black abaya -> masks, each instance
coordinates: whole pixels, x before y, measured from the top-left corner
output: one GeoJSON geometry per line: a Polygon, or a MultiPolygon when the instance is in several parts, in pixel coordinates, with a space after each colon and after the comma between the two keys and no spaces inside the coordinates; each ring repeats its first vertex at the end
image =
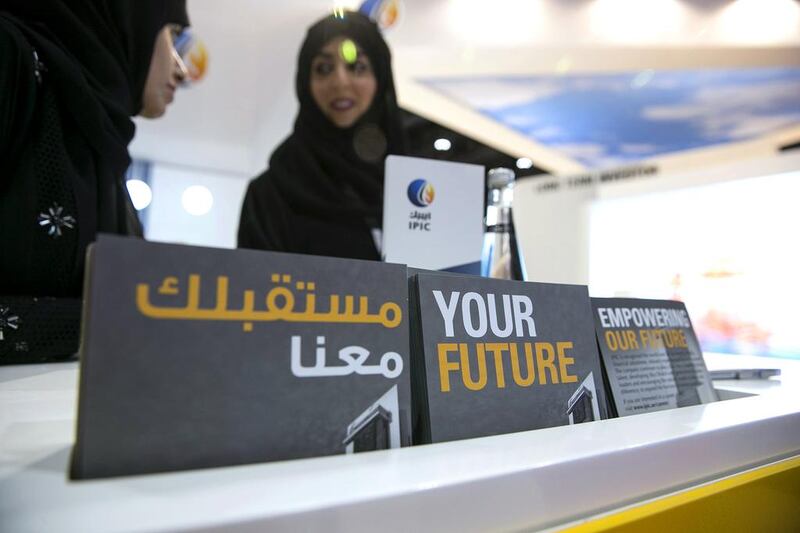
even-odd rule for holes
{"type": "Polygon", "coordinates": [[[404,150],[400,121],[392,73],[390,52],[376,24],[359,13],[345,11],[344,15],[326,17],[310,28],[299,55],[296,79],[296,90],[300,108],[293,132],[272,154],[268,169],[250,183],[243,204],[237,241],[241,247],[300,253],[376,260],[380,258],[372,233],[381,226],[383,194],[383,167],[386,154],[402,154],[404,150]],[[341,35],[352,39],[369,57],[377,83],[376,95],[368,111],[351,128],[339,129],[329,121],[315,103],[310,91],[310,76],[312,60],[329,41],[341,35]]]}
{"type": "Polygon", "coordinates": [[[51,296],[80,296],[86,248],[100,232],[141,235],[141,228],[124,184],[124,174],[130,162],[127,147],[135,132],[131,117],[141,111],[141,99],[157,34],[168,23],[187,25],[184,0],[1,0],[0,5],[0,191],[0,241],[2,245],[0,268],[0,295],[51,296]]]}

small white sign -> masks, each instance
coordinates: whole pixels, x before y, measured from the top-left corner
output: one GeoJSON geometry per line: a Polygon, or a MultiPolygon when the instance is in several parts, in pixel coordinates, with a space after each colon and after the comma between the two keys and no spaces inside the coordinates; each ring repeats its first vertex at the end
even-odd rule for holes
{"type": "Polygon", "coordinates": [[[388,156],[386,162],[383,223],[383,254],[385,262],[404,263],[412,267],[434,270],[446,270],[479,274],[483,233],[484,166],[399,156],[388,156]]]}

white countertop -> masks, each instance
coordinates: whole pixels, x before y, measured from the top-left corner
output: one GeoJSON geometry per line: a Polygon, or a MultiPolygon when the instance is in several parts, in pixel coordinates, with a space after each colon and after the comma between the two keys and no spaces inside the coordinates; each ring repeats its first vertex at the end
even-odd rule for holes
{"type": "MultiPolygon", "coordinates": [[[[75,428],[77,363],[0,367],[0,532],[71,531],[87,532],[200,530],[205,531],[323,530],[328,531],[462,531],[535,529],[555,526],[753,467],[800,454],[800,390],[794,385],[800,373],[800,361],[788,361],[784,375],[773,384],[748,382],[751,391],[760,389],[761,395],[704,405],[579,425],[404,449],[324,458],[82,482],[67,481],[66,473],[75,428]]],[[[741,368],[746,360],[709,359],[710,368],[722,368],[726,362],[741,368]]],[[[760,359],[748,366],[775,367],[772,359],[760,359]]],[[[743,391],[748,384],[724,382],[743,391]]]]}

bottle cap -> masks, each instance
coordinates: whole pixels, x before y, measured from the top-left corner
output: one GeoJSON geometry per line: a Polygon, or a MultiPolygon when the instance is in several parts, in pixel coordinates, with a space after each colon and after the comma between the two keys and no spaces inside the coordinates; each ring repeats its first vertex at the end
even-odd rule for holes
{"type": "Polygon", "coordinates": [[[488,186],[490,189],[503,188],[515,182],[515,175],[514,171],[508,168],[499,167],[489,170],[488,175],[488,186]]]}

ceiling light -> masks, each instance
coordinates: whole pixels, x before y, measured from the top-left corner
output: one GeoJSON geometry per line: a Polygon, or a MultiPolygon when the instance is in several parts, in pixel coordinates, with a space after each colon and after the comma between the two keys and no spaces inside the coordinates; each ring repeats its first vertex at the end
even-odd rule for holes
{"type": "Polygon", "coordinates": [[[132,179],[126,181],[126,186],[134,207],[138,211],[148,208],[152,200],[152,191],[148,184],[141,180],[137,179],[132,179]]]}
{"type": "Polygon", "coordinates": [[[544,11],[545,5],[544,0],[493,0],[490,4],[483,0],[448,0],[446,13],[444,14],[449,31],[462,42],[477,45],[512,47],[529,41],[533,35],[545,28],[546,15],[544,11]]]}
{"type": "Polygon", "coordinates": [[[770,44],[794,39],[800,22],[800,5],[794,0],[738,0],[727,5],[722,11],[718,21],[718,31],[727,42],[770,44]]]}
{"type": "Polygon", "coordinates": [[[530,158],[524,157],[523,158],[519,158],[516,163],[517,168],[520,169],[524,170],[531,169],[533,166],[533,162],[530,158]]]}
{"type": "Polygon", "coordinates": [[[452,145],[451,141],[445,138],[439,138],[434,143],[434,148],[438,151],[448,151],[451,149],[452,145]]]}
{"type": "Polygon", "coordinates": [[[213,196],[211,192],[206,186],[196,185],[186,188],[182,195],[182,207],[190,214],[196,216],[202,216],[208,213],[211,209],[213,205],[213,196]]]}
{"type": "Polygon", "coordinates": [[[645,2],[641,0],[596,0],[589,6],[589,25],[592,33],[610,42],[641,43],[659,42],[665,39],[681,37],[687,18],[687,8],[676,0],[649,0],[645,2]]]}

